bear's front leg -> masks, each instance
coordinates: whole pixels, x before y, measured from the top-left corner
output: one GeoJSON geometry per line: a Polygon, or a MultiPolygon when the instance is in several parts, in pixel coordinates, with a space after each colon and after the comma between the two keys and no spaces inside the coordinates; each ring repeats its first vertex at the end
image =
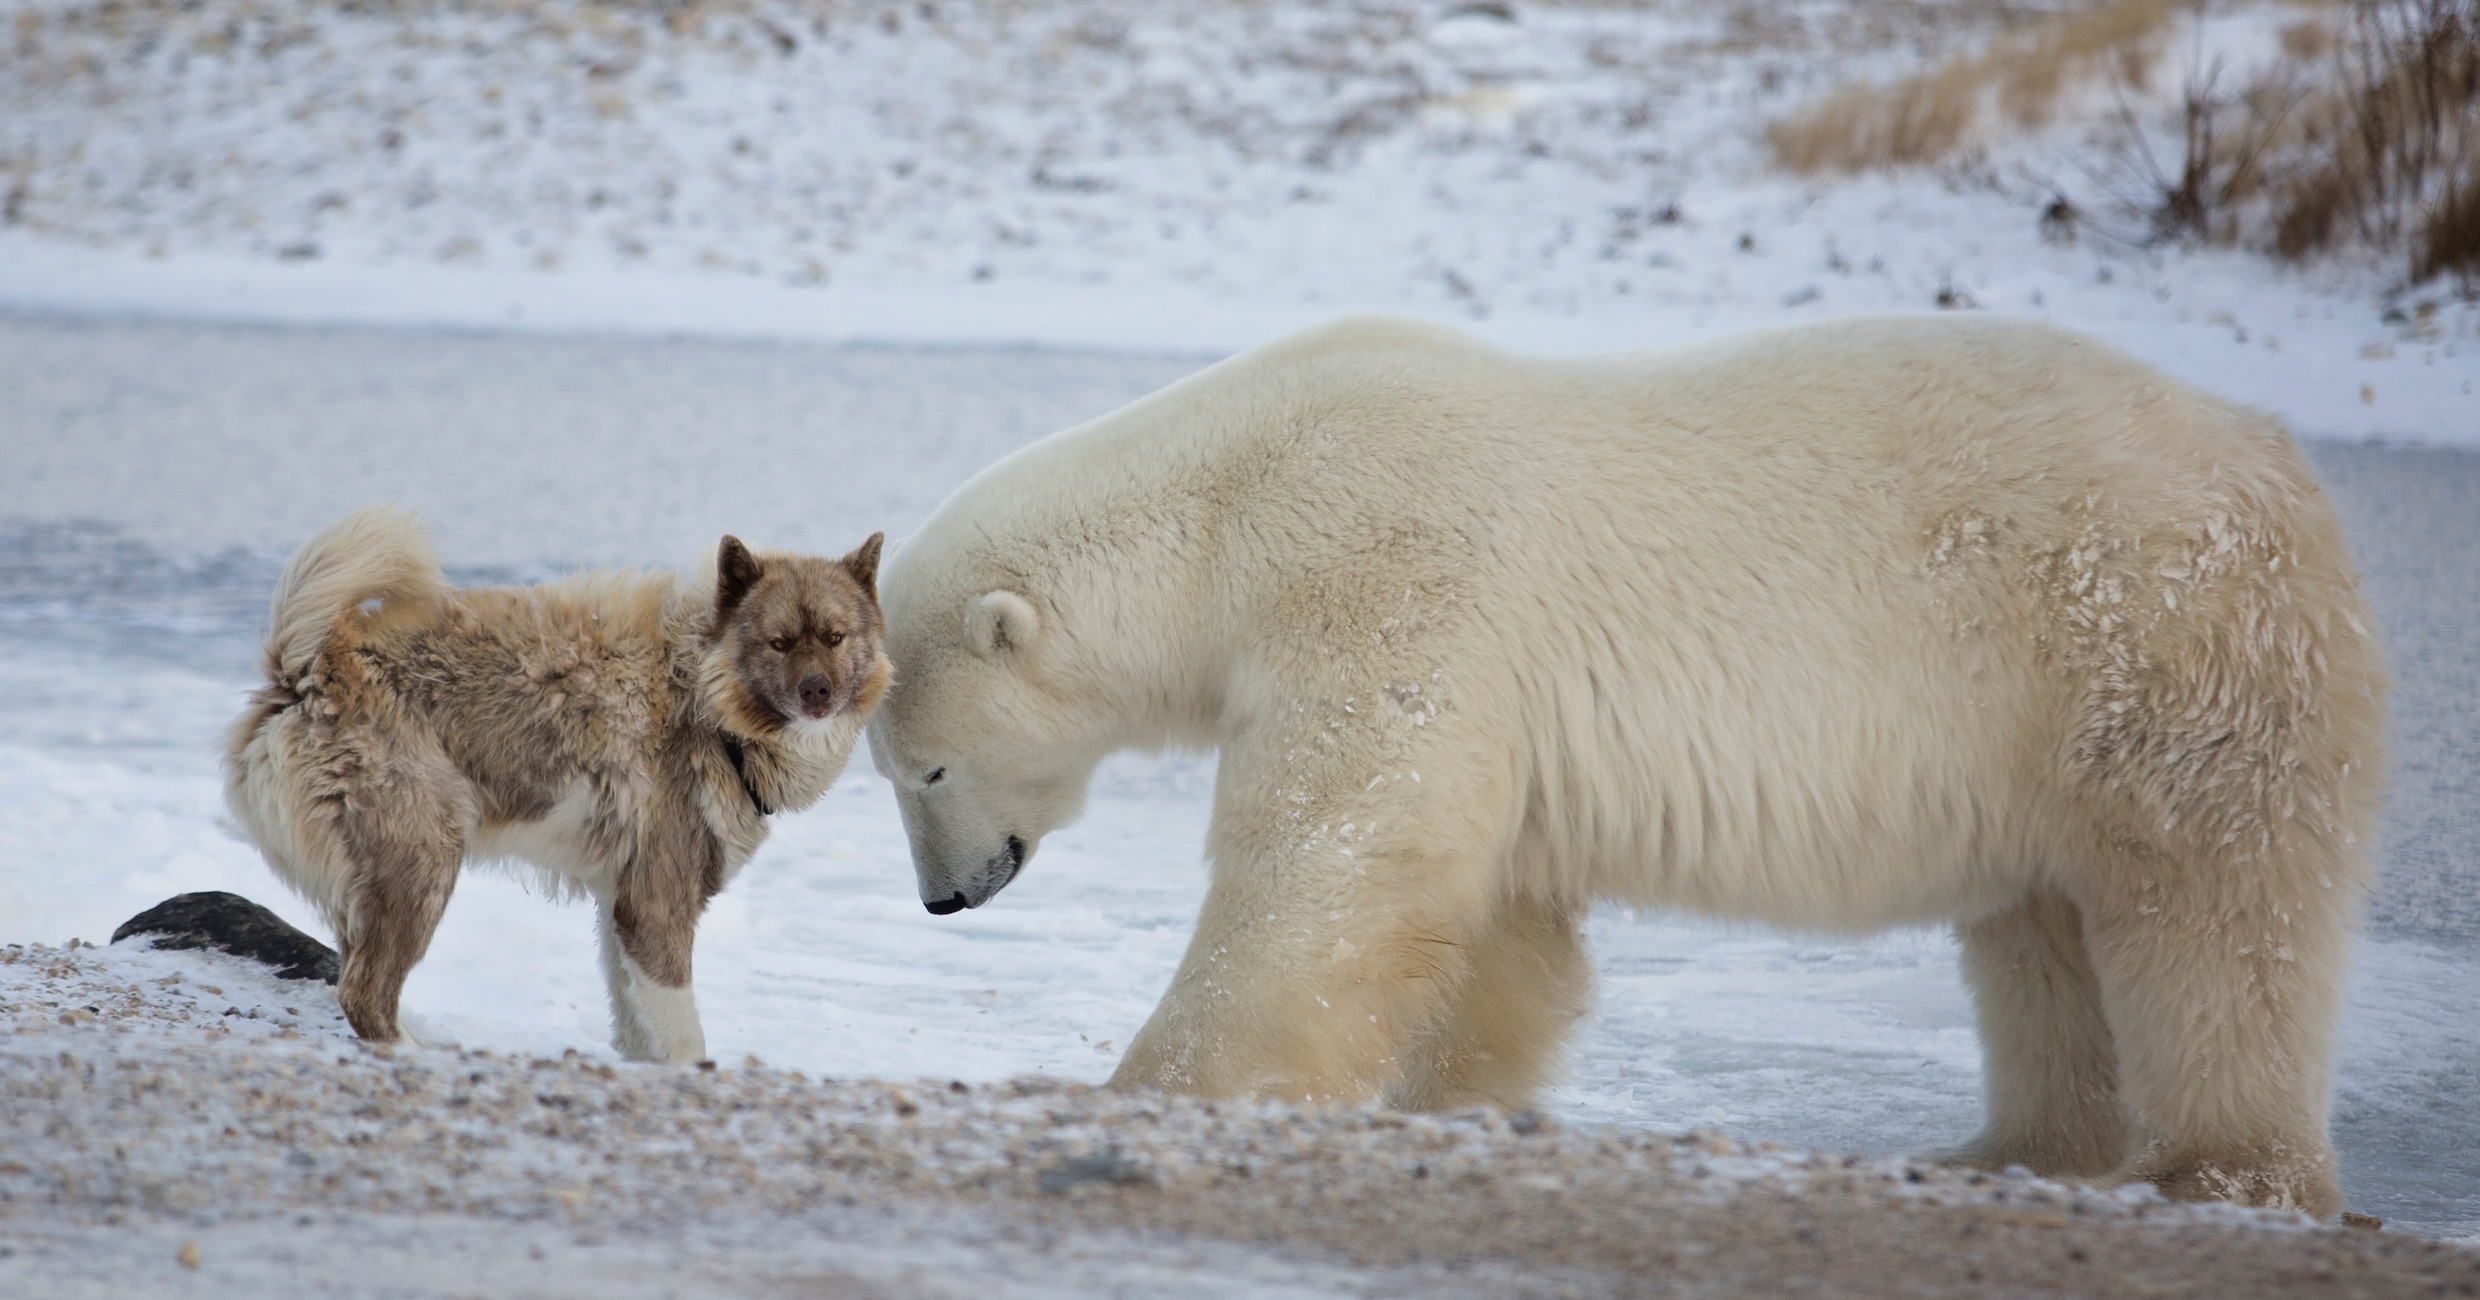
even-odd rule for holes
{"type": "Polygon", "coordinates": [[[1404,1072],[1386,1091],[1389,1104],[1408,1110],[1451,1110],[1486,1104],[1510,1111],[1526,1108],[1559,1067],[1569,1032],[1589,1007],[1593,972],[1578,923],[1579,907],[1519,896],[1501,902],[1487,926],[1472,933],[1465,943],[1466,974],[1442,1016],[1404,1052],[1404,1072]]]}
{"type": "Polygon", "coordinates": [[[1194,1095],[1257,1095],[1299,1100],[1366,1100],[1396,1087],[1406,1073],[1406,1054],[1448,1018],[1471,967],[1466,944],[1487,925],[1497,890],[1486,859],[1436,846],[1453,839],[1413,831],[1426,822],[1402,806],[1335,811],[1272,835],[1233,800],[1221,800],[1213,835],[1215,874],[1192,941],[1168,992],[1132,1043],[1111,1081],[1118,1088],[1154,1087],[1194,1095]]]}

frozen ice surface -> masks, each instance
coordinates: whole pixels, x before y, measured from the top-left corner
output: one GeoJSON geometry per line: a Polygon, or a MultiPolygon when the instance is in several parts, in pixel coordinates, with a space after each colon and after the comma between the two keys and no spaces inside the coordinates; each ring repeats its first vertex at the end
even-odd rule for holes
{"type": "Polygon", "coordinates": [[[63,526],[44,535],[13,535],[0,566],[16,551],[78,552],[58,559],[109,582],[153,582],[169,597],[199,585],[187,574],[114,557],[115,540],[74,530],[99,519],[160,553],[150,562],[183,566],[286,553],[311,532],[360,505],[389,499],[419,511],[438,533],[451,566],[526,572],[575,564],[681,564],[729,530],[756,544],[841,554],[876,529],[908,530],[956,484],[1010,447],[1117,407],[1202,364],[1201,360],[998,348],[836,348],[665,340],[505,338],[472,334],[43,321],[0,316],[0,429],[12,460],[0,514],[63,526]]]}
{"type": "MultiPolygon", "coordinates": [[[[391,495],[431,514],[464,577],[532,576],[577,563],[670,563],[727,529],[786,544],[836,548],[878,527],[901,534],[966,472],[1040,432],[1098,414],[1194,365],[1177,359],[999,349],[870,349],[63,322],[0,318],[0,454],[43,471],[0,479],[0,942],[101,940],[127,916],[182,890],[233,889],[318,929],[246,846],[223,832],[216,746],[249,681],[262,605],[285,546],[345,510],[391,495]]],[[[1099,1081],[1170,977],[1199,901],[1212,760],[1175,756],[1108,763],[1087,811],[993,907],[942,919],[920,910],[891,796],[863,759],[814,811],[789,818],[701,927],[697,985],[714,1053],[829,1075],[993,1079],[1033,1071],[1099,1081]]],[[[2480,455],[2324,444],[2311,449],[2344,509],[2396,656],[2400,780],[2382,853],[2389,873],[2352,986],[2335,1115],[2352,1205],[2415,1232],[2480,1234],[2480,959],[2471,703],[2480,616],[2467,561],[2480,519],[2480,455]]],[[[1672,1130],[1701,1125],[1796,1145],[1893,1153],[1966,1136],[1978,1121],[1977,1050],[1947,936],[1908,932],[1850,944],[1605,910],[1591,920],[1601,995],[1552,1107],[1567,1119],[1672,1130]]],[[[504,876],[469,874],[405,1002],[434,1035],[506,1051],[605,1050],[606,1018],[587,912],[533,898],[504,876]]]]}

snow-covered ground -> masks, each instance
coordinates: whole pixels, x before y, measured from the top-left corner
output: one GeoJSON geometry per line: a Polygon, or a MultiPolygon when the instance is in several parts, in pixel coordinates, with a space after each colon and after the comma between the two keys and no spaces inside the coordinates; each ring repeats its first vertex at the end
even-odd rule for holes
{"type": "MultiPolygon", "coordinates": [[[[0,438],[18,472],[0,487],[0,943],[102,941],[119,922],[175,892],[229,888],[319,930],[246,846],[225,834],[214,753],[253,668],[255,634],[282,551],[311,528],[375,497],[394,496],[432,516],[466,579],[550,573],[571,562],[664,562],[728,530],[825,550],[884,526],[900,536],[969,470],[1044,430],[1105,410],[1194,364],[1157,358],[979,349],[867,349],[0,320],[0,438]]],[[[888,788],[861,762],[816,810],[788,818],[700,930],[697,983],[714,1054],[839,1077],[998,1079],[1030,1071],[1100,1081],[1169,978],[1200,900],[1211,760],[1176,757],[1114,760],[1081,823],[1046,840],[1041,862],[994,907],[943,919],[921,912],[888,788]]],[[[2471,870],[2480,860],[2480,604],[2466,557],[2480,550],[2480,455],[2319,444],[2314,452],[2355,528],[2404,681],[2387,885],[2355,977],[2336,1116],[2353,1206],[2418,1232],[2480,1235],[2480,895],[2471,870]]],[[[1553,1107],[1565,1119],[1673,1131],[1698,1125],[1798,1145],[1891,1154],[1961,1137],[1978,1122],[1978,1052],[1947,936],[1912,932],[1852,945],[1607,911],[1592,918],[1601,999],[1553,1107]]],[[[429,1033],[474,1047],[602,1053],[606,1015],[585,912],[533,898],[501,876],[469,874],[405,1002],[429,1033]]]]}
{"type": "MultiPolygon", "coordinates": [[[[1455,323],[1512,346],[1563,351],[1660,345],[1736,328],[1865,311],[1999,310],[2087,329],[2208,388],[2274,409],[2308,436],[2480,445],[2480,305],[2358,263],[2293,272],[2249,252],[2138,248],[2091,136],[2109,88],[2086,86],[2058,122],[1931,171],[1798,181],[1769,166],[1762,127],[1851,79],[1895,76],[2038,15],[1990,0],[1578,0],[1574,3],[1040,0],[721,0],[692,4],[437,0],[338,6],[291,0],[0,0],[0,314],[0,528],[0,942],[89,940],[176,891],[231,888],[316,925],[220,822],[215,743],[249,677],[265,593],[285,549],[349,508],[395,498],[431,517],[464,580],[533,579],[575,564],[675,563],[725,531],[822,552],[909,527],[965,475],[1027,439],[1109,409],[1218,355],[1342,310],[1387,310],[1455,323]],[[2090,215],[2074,239],[2045,238],[2039,214],[2063,191],[2090,215]]],[[[1197,906],[1211,761],[1173,755],[1108,765],[1087,814],[995,908],[938,920],[920,912],[888,791],[861,763],[816,811],[786,820],[700,932],[699,989],[715,1053],[834,1076],[1101,1079],[1167,979],[1197,906]]],[[[2351,523],[2401,676],[2385,878],[2354,984],[2335,1116],[2353,1206],[2436,1236],[2480,1235],[2480,461],[2464,451],[2325,443],[2314,454],[2351,523]]],[[[1848,945],[1609,912],[1592,920],[1601,999],[1555,1107],[1565,1118],[1889,1153],[1961,1137],[1977,1122],[1977,1052],[1948,937],[1909,933],[1848,945]]],[[[471,875],[406,1000],[434,1035],[495,1049],[600,1051],[605,1029],[586,916],[471,875]]],[[[2233,3],[2171,40],[2133,110],[2163,112],[2184,58],[2264,59],[2292,6],[2233,3]]]]}
{"type": "Polygon", "coordinates": [[[2221,61],[2231,84],[2273,53],[2297,6],[2237,0],[2161,34],[2145,86],[2082,85],[2049,129],[1990,140],[1951,166],[1857,179],[1795,180],[1771,166],[1762,129],[1852,79],[1884,79],[2038,19],[2044,7],[1972,1],[1662,0],[1144,3],[1140,0],[733,0],[685,5],[426,0],[372,7],[234,0],[0,0],[0,305],[253,319],[1227,351],[1336,311],[1380,309],[1458,322],[1516,346],[1571,350],[1654,345],[1766,322],[1952,306],[2038,315],[2098,333],[2205,386],[2272,407],[2315,434],[2479,439],[2480,308],[2435,285],[2405,293],[2373,262],[2294,272],[2253,253],[2140,247],[2139,174],[2092,142],[2126,107],[2164,130],[2185,69],[2221,61]],[[2040,214],[2062,194],[2088,215],[2073,239],[2044,238],[2040,214]]]}

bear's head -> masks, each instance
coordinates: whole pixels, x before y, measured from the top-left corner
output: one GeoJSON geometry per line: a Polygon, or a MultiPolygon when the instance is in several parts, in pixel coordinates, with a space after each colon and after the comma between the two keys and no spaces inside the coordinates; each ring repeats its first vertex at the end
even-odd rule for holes
{"type": "Polygon", "coordinates": [[[1077,816],[1092,772],[1106,750],[1062,643],[1070,641],[1036,598],[1006,588],[961,590],[943,582],[926,591],[890,570],[887,647],[896,665],[896,681],[868,731],[875,765],[893,785],[915,863],[921,897],[930,913],[943,915],[983,904],[1018,876],[1045,834],[1077,816]]]}

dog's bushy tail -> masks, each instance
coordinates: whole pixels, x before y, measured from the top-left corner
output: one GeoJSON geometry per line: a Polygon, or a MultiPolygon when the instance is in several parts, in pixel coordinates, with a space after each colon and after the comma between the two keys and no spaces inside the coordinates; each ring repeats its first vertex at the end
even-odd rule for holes
{"type": "Polygon", "coordinates": [[[430,532],[413,513],[394,506],[375,506],[353,513],[305,543],[286,563],[272,601],[265,667],[271,681],[288,685],[306,674],[339,619],[368,601],[388,602],[446,593],[448,585],[440,572],[430,532]]]}

